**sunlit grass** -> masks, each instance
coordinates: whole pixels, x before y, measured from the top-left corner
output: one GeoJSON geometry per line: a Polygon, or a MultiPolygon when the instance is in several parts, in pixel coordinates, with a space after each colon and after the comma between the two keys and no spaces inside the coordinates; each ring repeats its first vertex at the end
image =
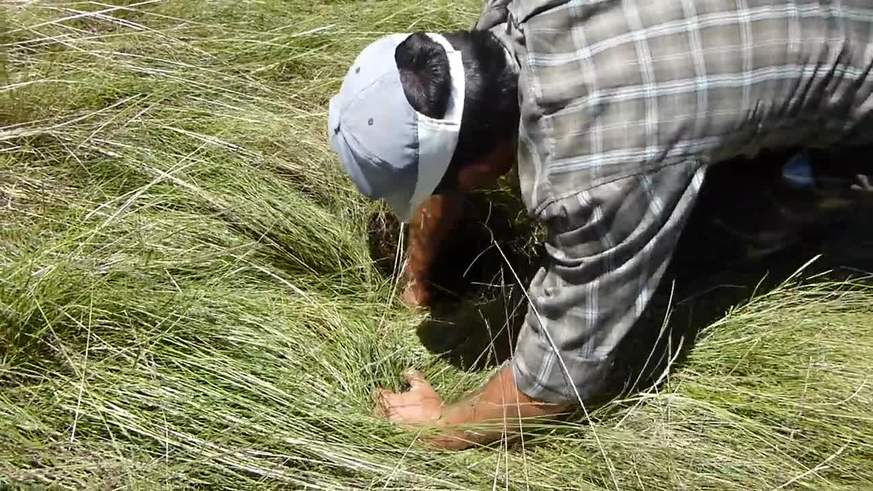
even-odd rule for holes
{"type": "Polygon", "coordinates": [[[414,443],[417,435],[396,431],[371,416],[370,391],[378,385],[399,387],[401,371],[411,365],[425,371],[449,399],[477,386],[489,373],[462,373],[423,349],[414,331],[418,317],[400,308],[391,295],[392,285],[373,269],[365,241],[366,218],[373,207],[356,194],[327,148],[324,122],[327,98],[339,86],[345,67],[363,45],[382,32],[469,27],[479,8],[478,2],[221,2],[156,0],[136,2],[4,2],[2,35],[6,73],[0,95],[0,484],[50,484],[62,487],[155,487],[474,488],[681,488],[738,489],[792,487],[856,489],[873,486],[873,388],[873,293],[863,284],[819,284],[781,288],[735,310],[707,330],[685,364],[659,386],[596,410],[591,422],[573,421],[536,428],[520,445],[455,453],[434,452],[414,443]]]}

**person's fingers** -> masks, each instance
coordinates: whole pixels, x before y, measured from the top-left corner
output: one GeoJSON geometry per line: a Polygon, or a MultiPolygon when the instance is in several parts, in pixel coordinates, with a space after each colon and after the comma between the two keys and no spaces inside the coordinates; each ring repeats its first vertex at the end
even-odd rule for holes
{"type": "Polygon", "coordinates": [[[387,397],[391,393],[385,389],[377,388],[370,394],[374,404],[373,413],[375,417],[384,419],[388,417],[387,397]]]}
{"type": "Polygon", "coordinates": [[[408,393],[402,394],[393,393],[385,391],[382,396],[382,403],[384,418],[393,423],[399,424],[405,422],[405,416],[409,410],[410,403],[408,400],[408,393]]]}
{"type": "Polygon", "coordinates": [[[370,393],[372,404],[373,404],[372,411],[372,416],[378,418],[384,418],[384,413],[382,405],[381,398],[379,391],[381,389],[375,389],[370,393]]]}
{"type": "Polygon", "coordinates": [[[412,389],[419,389],[432,390],[430,385],[421,373],[415,370],[410,369],[405,372],[404,376],[406,380],[412,389]]]}
{"type": "Polygon", "coordinates": [[[409,308],[414,310],[423,309],[425,308],[427,301],[425,290],[415,282],[410,282],[405,287],[401,295],[401,302],[409,308]]]}

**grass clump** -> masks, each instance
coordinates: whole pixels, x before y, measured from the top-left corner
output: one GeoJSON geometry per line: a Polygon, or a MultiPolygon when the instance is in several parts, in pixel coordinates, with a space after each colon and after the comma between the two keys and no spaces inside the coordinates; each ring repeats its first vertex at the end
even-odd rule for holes
{"type": "Polygon", "coordinates": [[[520,446],[458,453],[433,452],[414,444],[415,436],[398,431],[371,417],[370,391],[379,384],[397,387],[400,372],[411,365],[425,371],[449,399],[479,384],[488,373],[461,373],[422,347],[413,330],[419,319],[392,301],[392,285],[373,268],[365,241],[366,220],[373,207],[354,192],[328,149],[324,127],[326,100],[339,86],[345,68],[361,47],[382,32],[469,27],[479,8],[478,2],[225,2],[144,0],[123,2],[7,2],[3,7],[3,84],[0,97],[0,484],[153,489],[158,487],[479,488],[490,486],[543,489],[592,488],[861,488],[873,486],[873,389],[873,291],[861,284],[821,284],[777,289],[731,312],[705,332],[686,362],[658,387],[597,409],[590,420],[538,428],[520,446]]]}

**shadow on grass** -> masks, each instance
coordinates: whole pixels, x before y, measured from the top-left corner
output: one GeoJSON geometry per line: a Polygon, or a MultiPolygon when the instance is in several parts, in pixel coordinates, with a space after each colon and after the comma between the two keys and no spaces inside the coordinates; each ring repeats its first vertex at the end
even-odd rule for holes
{"type": "MultiPolygon", "coordinates": [[[[754,159],[713,167],[676,251],[673,262],[641,321],[624,341],[611,386],[622,392],[648,386],[668,367],[680,367],[694,345],[699,331],[722,317],[729,308],[777,286],[816,256],[822,256],[802,272],[805,279],[829,271],[826,279],[843,279],[873,271],[873,196],[842,190],[823,192],[800,191],[789,187],[780,180],[782,165],[794,152],[763,154],[754,159]]],[[[416,330],[424,346],[462,370],[483,370],[509,359],[527,310],[524,289],[538,268],[540,251],[532,239],[536,231],[532,223],[518,218],[524,215],[518,200],[501,199],[495,202],[493,196],[479,195],[469,198],[467,218],[441,252],[433,281],[441,290],[428,318],[416,330]]],[[[376,259],[380,257],[379,247],[391,251],[396,240],[396,224],[393,239],[384,237],[385,217],[380,217],[383,244],[370,250],[376,259]]],[[[390,274],[390,259],[382,260],[383,272],[390,274]]]]}

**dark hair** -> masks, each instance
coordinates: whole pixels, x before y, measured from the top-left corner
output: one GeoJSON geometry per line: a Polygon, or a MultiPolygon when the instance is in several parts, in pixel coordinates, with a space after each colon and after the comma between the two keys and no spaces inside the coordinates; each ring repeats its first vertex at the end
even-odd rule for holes
{"type": "MultiPolygon", "coordinates": [[[[509,66],[504,49],[496,38],[488,31],[462,31],[444,35],[446,39],[462,54],[465,72],[465,104],[458,144],[448,171],[437,190],[455,188],[458,171],[466,164],[480,159],[517,132],[519,120],[517,76],[509,66]]],[[[415,33],[398,46],[395,55],[406,97],[415,110],[430,117],[444,118],[451,92],[451,81],[448,58],[443,47],[424,33],[415,33]]]]}

